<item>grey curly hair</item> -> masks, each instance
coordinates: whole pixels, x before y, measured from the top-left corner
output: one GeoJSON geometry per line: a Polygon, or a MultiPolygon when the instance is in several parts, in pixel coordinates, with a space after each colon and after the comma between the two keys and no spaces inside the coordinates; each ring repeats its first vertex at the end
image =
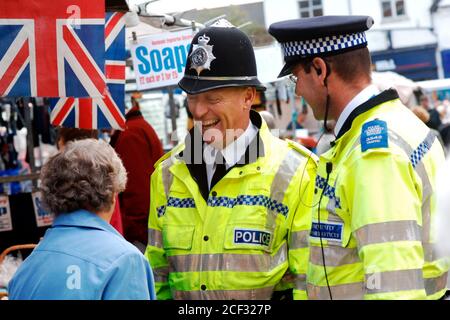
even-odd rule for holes
{"type": "Polygon", "coordinates": [[[126,189],[127,174],[122,162],[112,147],[104,141],[92,139],[85,139],[77,141],[70,142],[63,151],[51,157],[41,170],[41,187],[42,199],[45,209],[54,214],[69,213],[81,209],[88,210],[95,213],[110,210],[113,202],[113,195],[126,189]]]}

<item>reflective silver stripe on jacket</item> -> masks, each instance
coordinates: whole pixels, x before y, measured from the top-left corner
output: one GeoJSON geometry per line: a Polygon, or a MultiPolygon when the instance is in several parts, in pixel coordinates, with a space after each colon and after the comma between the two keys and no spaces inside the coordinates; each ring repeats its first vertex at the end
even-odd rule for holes
{"type": "Polygon", "coordinates": [[[268,300],[271,298],[274,287],[270,286],[265,288],[236,290],[207,290],[183,291],[175,290],[172,292],[174,299],[179,300],[268,300]]]}
{"type": "Polygon", "coordinates": [[[446,289],[447,285],[448,271],[440,276],[433,278],[426,278],[424,279],[425,283],[425,287],[426,293],[428,296],[436,293],[442,290],[446,289]]]}
{"type": "Polygon", "coordinates": [[[303,290],[303,291],[307,289],[306,282],[306,274],[297,274],[299,275],[294,275],[295,283],[295,289],[299,290],[303,290]]]}
{"type": "Polygon", "coordinates": [[[272,182],[271,189],[271,194],[270,198],[274,200],[282,203],[284,199],[285,193],[293,177],[297,171],[302,162],[304,158],[297,152],[291,149],[290,148],[285,157],[279,167],[276,173],[272,182]]]}
{"type": "MultiPolygon", "coordinates": [[[[429,178],[422,160],[425,154],[432,146],[436,139],[435,133],[430,130],[423,142],[415,150],[401,137],[389,129],[389,137],[401,148],[407,153],[417,173],[422,181],[423,194],[422,197],[422,242],[425,244],[430,242],[431,222],[431,215],[430,202],[433,191],[432,185],[429,178]],[[426,148],[422,147],[423,145],[427,146],[426,148]]],[[[425,257],[430,257],[432,262],[435,259],[432,254],[425,253],[425,257]]]]}
{"type": "Polygon", "coordinates": [[[412,269],[410,270],[406,270],[390,271],[374,273],[365,275],[366,283],[366,294],[372,294],[387,293],[400,291],[419,290],[424,290],[424,280],[422,275],[423,273],[422,269],[412,269]]]}
{"type": "MultiPolygon", "coordinates": [[[[332,222],[344,222],[342,218],[336,214],[334,210],[335,210],[335,206],[333,206],[330,211],[328,211],[328,217],[327,221],[332,222]]],[[[330,200],[329,205],[331,202],[330,200]]],[[[328,209],[328,205],[327,208],[328,209]]],[[[333,202],[334,204],[334,201],[333,202]]]]}
{"type": "Polygon", "coordinates": [[[285,243],[273,257],[268,254],[224,254],[220,253],[214,254],[199,254],[177,255],[169,256],[168,260],[171,267],[171,272],[189,272],[212,271],[223,271],[246,272],[268,272],[272,270],[287,261],[287,249],[285,243]]]}
{"type": "Polygon", "coordinates": [[[406,220],[404,221],[393,221],[369,224],[360,228],[355,231],[355,236],[357,240],[359,248],[373,244],[397,241],[421,241],[421,227],[413,220],[406,220]]]}
{"type": "MultiPolygon", "coordinates": [[[[279,203],[283,203],[284,198],[287,190],[294,176],[302,162],[305,158],[295,151],[296,150],[289,149],[286,155],[278,168],[276,173],[272,182],[271,188],[270,199],[279,203]]],[[[276,224],[276,212],[275,214],[269,210],[269,214],[267,217],[267,227],[274,227],[276,224]]]]}
{"type": "MultiPolygon", "coordinates": [[[[365,275],[365,284],[362,282],[332,286],[331,291],[333,299],[364,299],[364,293],[371,294],[388,293],[393,292],[415,290],[420,290],[424,289],[424,282],[421,269],[414,269],[412,270],[408,270],[392,271],[368,274],[365,275]]],[[[308,297],[311,299],[330,299],[328,288],[325,286],[314,286],[308,283],[308,297]]]]}
{"type": "MultiPolygon", "coordinates": [[[[305,158],[297,152],[295,150],[289,149],[281,163],[272,181],[270,195],[270,199],[276,203],[283,204],[284,197],[287,190],[300,165],[305,158]]],[[[271,229],[275,228],[276,224],[277,212],[269,208],[266,220],[266,228],[271,229]]],[[[288,208],[287,213],[285,216],[287,219],[290,212],[290,208],[286,206],[288,208]]],[[[273,236],[272,242],[274,238],[273,236]]]]}
{"type": "Polygon", "coordinates": [[[167,266],[163,267],[152,268],[153,273],[155,282],[167,282],[168,278],[169,271],[169,267],[167,266]]]}
{"type": "Polygon", "coordinates": [[[163,248],[162,236],[162,232],[158,230],[149,228],[148,231],[148,245],[153,246],[159,248],[163,248]]]}
{"type": "MultiPolygon", "coordinates": [[[[426,245],[430,243],[431,220],[430,200],[433,192],[431,183],[422,160],[426,153],[430,150],[436,139],[435,133],[430,130],[421,144],[414,150],[409,143],[393,131],[388,129],[389,140],[393,141],[395,144],[403,150],[410,160],[415,170],[421,179],[423,191],[422,202],[422,241],[425,252],[425,259],[427,262],[436,260],[436,256],[431,246],[426,245]]],[[[358,137],[349,153],[360,144],[360,137],[358,137]]]]}
{"type": "MultiPolygon", "coordinates": [[[[337,285],[330,287],[331,291],[333,300],[362,300],[364,297],[364,282],[357,282],[355,283],[337,285]]],[[[308,298],[314,300],[330,300],[330,296],[329,292],[328,287],[324,286],[315,286],[308,283],[307,288],[308,298]]]]}
{"type": "MultiPolygon", "coordinates": [[[[357,248],[348,248],[337,246],[332,246],[328,247],[323,247],[325,259],[326,266],[335,267],[344,265],[357,263],[361,261],[359,258],[357,248]]],[[[321,266],[323,263],[322,248],[318,246],[311,246],[310,251],[310,261],[312,264],[321,266]]]]}
{"type": "MultiPolygon", "coordinates": [[[[162,169],[162,181],[167,203],[169,200],[169,194],[171,185],[173,181],[173,176],[170,170],[171,165],[172,167],[173,161],[172,157],[169,157],[169,158],[165,160],[161,163],[162,169]]],[[[156,208],[158,218],[164,216],[166,209],[166,205],[164,205],[156,208]]]]}
{"type": "Polygon", "coordinates": [[[308,248],[309,242],[309,235],[310,231],[308,230],[303,230],[305,231],[300,231],[292,232],[291,234],[291,238],[289,244],[289,248],[291,249],[295,249],[308,248]]]}
{"type": "Polygon", "coordinates": [[[164,188],[166,199],[170,198],[169,197],[170,188],[172,184],[173,180],[173,176],[171,172],[170,173],[170,168],[173,164],[173,160],[171,156],[169,158],[165,160],[161,163],[162,169],[162,181],[164,188]]]}

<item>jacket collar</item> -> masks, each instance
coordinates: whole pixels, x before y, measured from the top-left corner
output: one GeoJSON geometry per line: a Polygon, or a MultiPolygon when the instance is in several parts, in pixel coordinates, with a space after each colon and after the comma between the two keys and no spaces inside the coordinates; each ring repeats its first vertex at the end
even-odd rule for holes
{"type": "Polygon", "coordinates": [[[88,211],[84,210],[78,210],[73,212],[60,214],[55,218],[52,227],[54,228],[68,226],[88,228],[97,229],[102,230],[107,232],[111,232],[122,237],[118,231],[114,229],[111,225],[97,215],[88,211]]]}
{"type": "Polygon", "coordinates": [[[221,150],[207,144],[204,144],[204,152],[203,154],[204,160],[212,166],[215,164],[213,163],[220,152],[224,160],[227,167],[232,167],[241,160],[246,151],[249,144],[256,136],[259,130],[249,121],[247,128],[243,133],[227,146],[221,150]]]}
{"type": "Polygon", "coordinates": [[[356,95],[351,100],[346,106],[341,113],[338,118],[334,129],[335,135],[339,135],[339,132],[345,121],[352,111],[365,102],[369,100],[380,93],[380,91],[374,84],[370,84],[356,95]]]}
{"type": "MultiPolygon", "coordinates": [[[[209,191],[207,178],[206,167],[203,157],[203,145],[204,143],[201,132],[194,126],[189,132],[185,140],[185,148],[176,157],[185,163],[192,177],[198,185],[203,198],[206,200],[208,197],[209,191]]],[[[239,167],[256,162],[257,158],[265,156],[265,152],[263,140],[261,137],[261,131],[268,130],[258,112],[251,110],[250,113],[250,120],[258,129],[258,133],[248,146],[244,154],[238,162],[227,170],[228,171],[235,167],[239,167]]]]}
{"type": "Polygon", "coordinates": [[[378,95],[372,98],[355,108],[350,114],[342,126],[336,139],[337,141],[341,137],[348,131],[349,131],[351,127],[354,120],[360,115],[379,105],[392,100],[399,99],[399,95],[395,89],[389,89],[382,92],[378,95]]]}

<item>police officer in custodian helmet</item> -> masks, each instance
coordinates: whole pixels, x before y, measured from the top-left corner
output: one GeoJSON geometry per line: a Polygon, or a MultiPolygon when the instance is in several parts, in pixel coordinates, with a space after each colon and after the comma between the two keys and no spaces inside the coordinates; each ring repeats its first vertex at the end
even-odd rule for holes
{"type": "Polygon", "coordinates": [[[160,160],[151,179],[151,205],[149,221],[149,242],[146,252],[155,274],[158,299],[270,299],[277,290],[292,289],[295,298],[306,298],[306,270],[308,253],[307,240],[311,222],[309,210],[313,193],[313,178],[317,162],[308,150],[297,144],[280,140],[272,135],[260,115],[251,109],[257,90],[265,90],[258,79],[254,52],[249,37],[225,20],[220,20],[213,25],[200,30],[192,40],[184,75],[179,85],[187,94],[188,106],[196,123],[184,142],[160,160]]]}

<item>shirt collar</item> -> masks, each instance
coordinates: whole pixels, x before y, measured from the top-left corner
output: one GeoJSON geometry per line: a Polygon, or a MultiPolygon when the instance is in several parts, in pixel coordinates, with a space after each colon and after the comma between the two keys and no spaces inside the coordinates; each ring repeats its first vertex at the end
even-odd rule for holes
{"type": "MultiPolygon", "coordinates": [[[[249,120],[249,125],[242,135],[241,135],[234,141],[228,145],[221,151],[226,163],[227,167],[232,167],[242,158],[246,151],[248,146],[257,134],[258,130],[256,126],[249,120]]],[[[219,150],[215,148],[211,145],[205,145],[204,150],[205,163],[214,163],[215,158],[219,150]]]]}
{"type": "Polygon", "coordinates": [[[339,117],[336,123],[334,131],[336,136],[338,136],[340,131],[344,125],[345,121],[349,116],[357,107],[380,93],[379,89],[374,85],[369,85],[355,96],[347,105],[342,112],[339,117]]]}
{"type": "MultiPolygon", "coordinates": [[[[189,132],[185,139],[184,148],[175,157],[187,166],[190,174],[197,183],[201,194],[204,199],[207,200],[209,192],[206,167],[203,155],[203,151],[206,146],[202,139],[202,133],[194,126],[189,132]]],[[[257,131],[256,137],[251,141],[242,157],[234,166],[242,166],[256,162],[259,157],[265,157],[265,152],[264,141],[270,136],[272,136],[267,126],[259,113],[253,110],[250,110],[250,121],[257,131]]]]}
{"type": "Polygon", "coordinates": [[[70,226],[90,228],[98,229],[114,233],[115,234],[121,236],[119,232],[116,230],[108,223],[97,215],[88,211],[84,210],[78,210],[73,212],[60,214],[55,218],[53,223],[53,227],[66,226],[70,226]]]}

